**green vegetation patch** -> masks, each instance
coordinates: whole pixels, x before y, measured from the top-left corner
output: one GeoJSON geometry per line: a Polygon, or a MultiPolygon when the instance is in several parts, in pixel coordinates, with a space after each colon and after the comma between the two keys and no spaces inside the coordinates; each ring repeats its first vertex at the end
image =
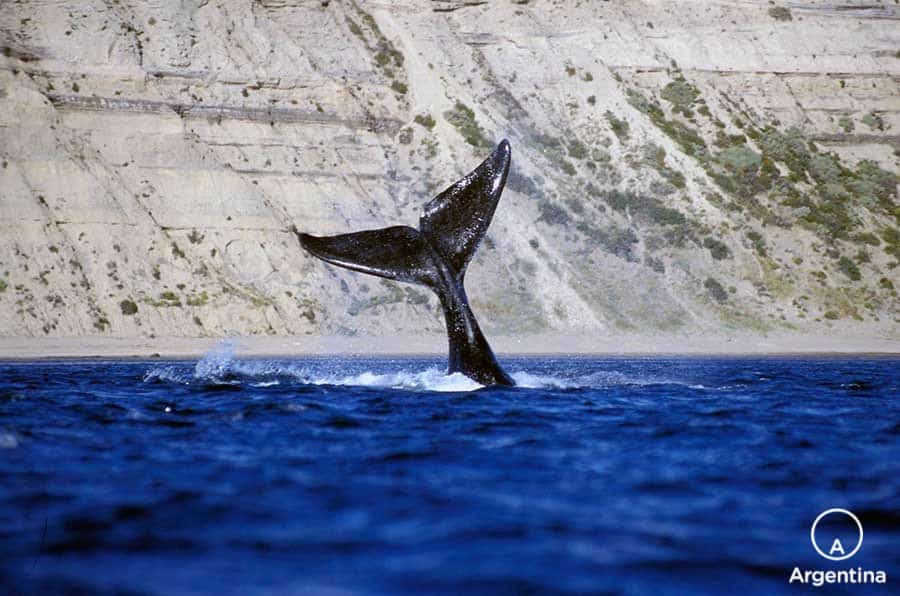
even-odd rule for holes
{"type": "Polygon", "coordinates": [[[573,139],[575,140],[570,141],[567,147],[570,156],[575,159],[581,160],[585,159],[588,155],[588,149],[586,145],[582,142],[577,139],[573,139]]]}
{"type": "Polygon", "coordinates": [[[543,221],[551,225],[566,225],[571,222],[571,218],[567,211],[558,205],[545,200],[538,205],[538,209],[540,214],[538,221],[543,221]]]}
{"type": "Polygon", "coordinates": [[[801,130],[793,126],[783,132],[772,126],[767,126],[762,131],[754,134],[759,145],[765,155],[786,165],[793,175],[793,181],[799,181],[804,179],[804,174],[809,165],[811,155],[805,138],[801,130]]]}
{"type": "Polygon", "coordinates": [[[609,122],[612,132],[618,137],[620,141],[627,141],[630,135],[630,128],[627,121],[618,118],[610,111],[605,111],[605,119],[609,122]]]}
{"type": "Polygon", "coordinates": [[[764,257],[768,255],[767,249],[764,238],[761,233],[754,230],[747,231],[747,238],[750,240],[753,247],[757,254],[764,257]]]}
{"type": "Polygon", "coordinates": [[[819,227],[833,239],[848,239],[858,237],[860,242],[870,243],[878,240],[871,234],[851,236],[852,230],[860,224],[851,211],[851,207],[858,206],[894,219],[900,219],[900,212],[896,205],[898,176],[882,169],[873,161],[863,160],[852,170],[843,166],[835,154],[816,154],[808,160],[808,173],[816,184],[819,200],[802,219],[811,225],[819,227]]]}
{"type": "Polygon", "coordinates": [[[770,190],[775,182],[779,177],[778,169],[770,159],[765,158],[746,145],[739,145],[726,148],[716,155],[714,164],[706,164],[708,173],[723,189],[734,195],[744,199],[752,197],[761,192],[770,190]]]}
{"type": "Polygon", "coordinates": [[[426,113],[426,114],[415,115],[414,122],[420,125],[429,130],[433,130],[436,124],[436,122],[431,115],[426,113]]]}
{"type": "Polygon", "coordinates": [[[457,101],[453,109],[445,111],[443,115],[446,120],[462,135],[466,142],[474,147],[484,148],[488,149],[492,148],[492,144],[483,128],[477,123],[474,111],[466,105],[460,101],[457,101]]]}
{"type": "Polygon", "coordinates": [[[102,332],[106,331],[111,325],[108,319],[104,316],[97,316],[94,321],[93,326],[98,330],[102,332]]]}
{"type": "Polygon", "coordinates": [[[703,239],[703,246],[709,250],[713,258],[717,260],[723,260],[732,257],[732,253],[729,247],[723,242],[712,237],[707,237],[703,239]]]}
{"type": "Polygon", "coordinates": [[[691,108],[700,96],[699,90],[684,79],[680,77],[675,80],[667,84],[662,90],[660,96],[671,104],[674,112],[681,113],[687,117],[691,117],[693,114],[691,108]]]}
{"type": "Polygon", "coordinates": [[[400,303],[404,301],[406,296],[400,286],[392,281],[382,280],[381,285],[386,289],[387,293],[374,296],[364,299],[354,299],[348,310],[348,314],[355,316],[365,310],[379,306],[383,306],[400,303]]]}
{"type": "Polygon", "coordinates": [[[854,261],[846,256],[841,256],[837,263],[838,270],[849,278],[854,281],[859,281],[861,278],[861,273],[858,267],[854,261]]]}
{"type": "MultiPolygon", "coordinates": [[[[866,209],[881,219],[900,223],[900,207],[897,203],[898,176],[881,168],[875,161],[863,160],[854,167],[844,165],[835,153],[820,153],[797,126],[782,130],[773,125],[757,127],[749,119],[736,121],[743,134],[731,135],[719,130],[713,147],[721,149],[712,153],[698,131],[676,117],[669,119],[660,104],[635,89],[628,89],[628,103],[643,113],[687,154],[697,159],[706,172],[732,200],[711,201],[721,208],[743,210],[766,225],[790,226],[794,221],[811,230],[830,244],[838,240],[852,240],[877,246],[878,239],[874,234],[856,231],[868,217],[861,217],[857,210],[866,209]],[[774,210],[777,206],[790,208],[786,211],[774,210]]],[[[680,78],[665,87],[661,97],[671,104],[674,112],[681,113],[694,102],[702,103],[687,82],[680,78]]],[[[674,184],[680,180],[666,176],[664,151],[651,145],[646,147],[643,162],[659,171],[674,184]]],[[[767,249],[760,233],[754,231],[748,235],[758,254],[765,256],[767,249]]],[[[885,253],[900,259],[896,243],[886,241],[885,253]]],[[[880,127],[877,114],[873,112],[863,119],[872,128],[880,127]]],[[[852,130],[852,121],[846,116],[838,123],[843,128],[852,130]]],[[[894,230],[894,224],[885,229],[894,230]]]]}
{"type": "Polygon", "coordinates": [[[146,299],[144,301],[153,306],[160,307],[181,307],[182,305],[180,298],[173,291],[165,291],[160,293],[158,299],[146,299]]]}
{"type": "Polygon", "coordinates": [[[651,196],[639,195],[630,191],[621,191],[616,189],[601,193],[602,197],[614,210],[629,214],[637,219],[653,224],[666,226],[687,225],[688,220],[684,214],[676,209],[668,207],[659,199],[651,196]]]}
{"type": "Polygon", "coordinates": [[[885,215],[893,216],[896,220],[900,220],[900,211],[897,207],[897,192],[898,176],[879,167],[876,162],[869,160],[862,160],[853,171],[845,170],[844,182],[864,206],[871,209],[876,205],[885,215]]]}
{"type": "Polygon", "coordinates": [[[633,251],[634,246],[640,241],[634,231],[626,227],[621,227],[613,224],[603,228],[596,227],[583,220],[577,224],[576,228],[592,241],[607,251],[621,258],[634,262],[638,260],[633,251]]]}
{"type": "Polygon", "coordinates": [[[703,157],[707,151],[707,146],[705,141],[695,129],[677,120],[670,120],[665,117],[665,113],[657,102],[653,101],[634,89],[628,89],[627,94],[629,103],[634,107],[649,117],[655,126],[677,143],[686,154],[696,157],[703,157]]]}
{"type": "Polygon", "coordinates": [[[129,299],[125,299],[120,302],[120,307],[122,314],[128,316],[136,314],[138,311],[138,306],[133,300],[129,299]]]}
{"type": "Polygon", "coordinates": [[[849,117],[845,115],[840,117],[838,121],[838,125],[845,133],[849,133],[853,131],[855,127],[853,120],[849,117]]]}
{"type": "Polygon", "coordinates": [[[179,247],[177,243],[173,242],[171,245],[171,252],[174,257],[179,258],[186,259],[186,256],[182,249],[179,247]]]}
{"type": "Polygon", "coordinates": [[[208,303],[209,299],[209,295],[206,291],[202,291],[202,292],[198,294],[194,294],[187,298],[186,302],[190,306],[202,306],[208,303]]]}
{"type": "MultiPolygon", "coordinates": [[[[356,6],[358,22],[348,16],[346,20],[351,32],[363,42],[368,50],[373,53],[373,60],[377,69],[390,79],[403,77],[397,74],[399,70],[401,74],[405,61],[405,57],[383,33],[372,16],[356,6]]],[[[401,94],[406,94],[406,84],[401,81],[394,81],[391,88],[401,94]]]]}
{"type": "Polygon", "coordinates": [[[873,111],[864,116],[861,120],[868,127],[873,130],[883,131],[885,127],[883,119],[875,112],[873,111]]]}
{"type": "Polygon", "coordinates": [[[747,137],[743,134],[728,134],[721,130],[717,130],[716,139],[713,144],[718,147],[723,148],[746,145],[747,141],[747,137]]]}
{"type": "Polygon", "coordinates": [[[711,298],[720,303],[726,302],[728,298],[728,293],[719,281],[718,281],[712,277],[707,277],[704,282],[704,286],[711,298]]]}
{"type": "Polygon", "coordinates": [[[874,234],[869,232],[862,232],[855,235],[852,239],[854,242],[874,246],[878,246],[881,244],[881,240],[874,234]]]}
{"type": "Polygon", "coordinates": [[[682,173],[671,168],[666,165],[666,153],[663,148],[651,143],[644,147],[644,154],[643,163],[653,168],[667,181],[677,188],[685,188],[686,184],[686,179],[682,173]]]}
{"type": "Polygon", "coordinates": [[[785,7],[779,6],[769,7],[768,12],[769,16],[779,21],[783,21],[784,22],[792,20],[792,15],[790,9],[785,7]]]}
{"type": "MultiPolygon", "coordinates": [[[[544,133],[537,131],[532,131],[530,138],[532,143],[540,150],[542,154],[564,173],[569,176],[575,176],[577,173],[575,166],[566,158],[570,156],[580,159],[586,158],[588,153],[588,148],[582,143],[576,139],[568,143],[564,143],[561,139],[550,134],[544,133]]],[[[587,163],[593,165],[591,161],[587,163]]]]}
{"type": "Polygon", "coordinates": [[[885,252],[897,259],[900,260],[900,231],[896,228],[884,228],[880,234],[882,239],[885,243],[885,252]]]}

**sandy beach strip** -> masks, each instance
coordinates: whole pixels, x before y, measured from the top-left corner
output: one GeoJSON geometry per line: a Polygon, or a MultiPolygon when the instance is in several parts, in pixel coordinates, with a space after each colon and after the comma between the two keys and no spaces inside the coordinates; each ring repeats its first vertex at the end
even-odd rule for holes
{"type": "MultiPolygon", "coordinates": [[[[208,337],[196,338],[170,337],[145,338],[94,336],[72,337],[0,337],[0,360],[32,360],[54,358],[143,358],[186,359],[199,358],[227,341],[237,357],[295,357],[325,355],[447,355],[446,337],[437,335],[383,337],[363,336],[295,336],[208,337]]],[[[820,335],[783,333],[762,335],[747,333],[721,334],[665,334],[555,335],[496,336],[491,338],[492,346],[499,355],[524,355],[553,354],[629,356],[678,355],[770,355],[781,354],[814,355],[839,354],[877,354],[900,355],[900,338],[838,334],[820,335]]]]}

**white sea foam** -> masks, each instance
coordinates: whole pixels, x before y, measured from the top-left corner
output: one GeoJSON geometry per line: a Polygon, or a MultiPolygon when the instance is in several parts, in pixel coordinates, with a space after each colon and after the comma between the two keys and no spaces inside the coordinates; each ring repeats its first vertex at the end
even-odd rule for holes
{"type": "Polygon", "coordinates": [[[265,387],[279,385],[285,379],[312,385],[356,386],[435,391],[440,392],[470,391],[481,388],[480,384],[459,373],[448,374],[434,367],[416,371],[405,370],[389,372],[364,371],[353,374],[342,374],[336,371],[322,371],[323,361],[295,362],[260,360],[242,360],[234,357],[235,345],[226,340],[215,347],[197,362],[192,372],[183,366],[173,365],[155,367],[146,373],[144,380],[185,384],[199,383],[238,384],[245,382],[255,387],[265,387]]]}
{"type": "MultiPolygon", "coordinates": [[[[343,362],[318,359],[293,361],[279,360],[241,359],[235,357],[235,344],[226,340],[215,347],[196,363],[192,371],[183,365],[169,365],[156,367],[146,373],[144,380],[148,382],[166,382],[182,384],[245,384],[260,388],[294,383],[321,385],[387,388],[443,392],[461,392],[475,390],[484,387],[461,373],[449,374],[435,367],[415,370],[384,371],[358,370],[359,365],[349,358],[343,362]]],[[[559,375],[539,374],[519,370],[510,374],[520,389],[560,389],[597,388],[634,385],[639,386],[658,384],[687,384],[682,382],[647,376],[633,377],[617,371],[599,371],[586,374],[559,375]]]]}
{"type": "Polygon", "coordinates": [[[517,385],[523,388],[556,389],[601,388],[619,386],[641,386],[661,384],[685,384],[680,382],[652,376],[635,377],[616,371],[601,371],[568,377],[549,375],[532,374],[525,371],[518,371],[511,374],[517,385]]]}
{"type": "Polygon", "coordinates": [[[166,382],[182,384],[189,384],[193,378],[188,374],[174,366],[160,366],[149,370],[144,376],[144,382],[166,382]]]}
{"type": "Polygon", "coordinates": [[[310,383],[318,385],[359,386],[391,388],[396,388],[445,392],[469,391],[481,388],[482,385],[460,373],[447,374],[435,368],[430,368],[423,371],[402,371],[386,373],[376,373],[368,371],[356,375],[344,376],[324,376],[311,378],[310,383]]]}
{"type": "Polygon", "coordinates": [[[568,379],[547,375],[537,375],[522,371],[518,371],[511,374],[518,387],[527,388],[554,388],[561,389],[576,388],[585,385],[581,385],[578,378],[568,379]]]}

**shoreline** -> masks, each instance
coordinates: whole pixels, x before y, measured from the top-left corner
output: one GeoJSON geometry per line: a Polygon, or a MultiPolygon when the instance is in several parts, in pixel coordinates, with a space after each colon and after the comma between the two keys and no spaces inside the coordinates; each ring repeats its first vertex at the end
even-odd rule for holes
{"type": "MultiPolygon", "coordinates": [[[[85,336],[49,338],[0,337],[0,361],[55,360],[174,360],[197,359],[213,351],[221,350],[240,358],[278,358],[348,356],[445,357],[447,352],[446,338],[442,336],[349,337],[345,336],[185,338],[125,338],[85,336]]],[[[766,336],[750,334],[718,335],[635,334],[598,337],[548,334],[513,337],[497,336],[490,342],[500,357],[532,356],[605,357],[649,357],[858,356],[883,357],[900,356],[900,339],[838,335],[771,334],[766,336]]]]}

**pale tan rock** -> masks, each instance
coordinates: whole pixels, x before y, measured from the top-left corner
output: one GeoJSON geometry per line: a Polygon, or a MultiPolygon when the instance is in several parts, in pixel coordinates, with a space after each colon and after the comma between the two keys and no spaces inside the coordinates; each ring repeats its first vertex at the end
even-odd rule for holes
{"type": "MultiPolygon", "coordinates": [[[[678,137],[636,106],[635,92],[659,106],[665,119],[696,129],[711,156],[720,153],[716,135],[745,135],[750,127],[798,127],[820,153],[835,151],[846,169],[870,159],[895,176],[900,170],[900,6],[859,2],[785,2],[792,20],[773,18],[770,3],[704,2],[399,1],[71,2],[0,3],[0,336],[216,337],[225,335],[366,336],[441,334],[443,323],[436,299],[425,290],[333,269],[301,252],[290,226],[321,234],[398,224],[416,225],[422,204],[477,164],[501,137],[513,144],[513,171],[494,223],[466,278],[471,302],[489,334],[575,336],[706,333],[876,334],[881,340],[898,339],[897,256],[884,239],[876,247],[854,238],[898,227],[883,206],[863,204],[858,194],[842,199],[858,224],[849,237],[833,241],[830,231],[801,223],[804,211],[774,191],[742,198],[721,187],[701,154],[686,150],[678,137]],[[691,120],[677,114],[660,92],[681,76],[699,95],[691,120]],[[667,223],[668,212],[641,212],[640,196],[680,213],[686,224],[667,223]],[[860,269],[859,281],[840,271],[838,256],[850,257],[860,269]],[[612,192],[630,192],[628,209],[614,209],[612,192]],[[716,259],[707,237],[726,244],[731,255],[716,259]],[[628,138],[619,138],[612,123],[628,123],[628,138]],[[761,233],[766,254],[760,255],[752,233],[761,233]]],[[[806,174],[791,185],[820,206],[820,191],[806,174]]],[[[760,141],[749,138],[747,148],[764,154],[760,141]]],[[[775,167],[787,178],[790,164],[776,160],[775,167]]]]}

